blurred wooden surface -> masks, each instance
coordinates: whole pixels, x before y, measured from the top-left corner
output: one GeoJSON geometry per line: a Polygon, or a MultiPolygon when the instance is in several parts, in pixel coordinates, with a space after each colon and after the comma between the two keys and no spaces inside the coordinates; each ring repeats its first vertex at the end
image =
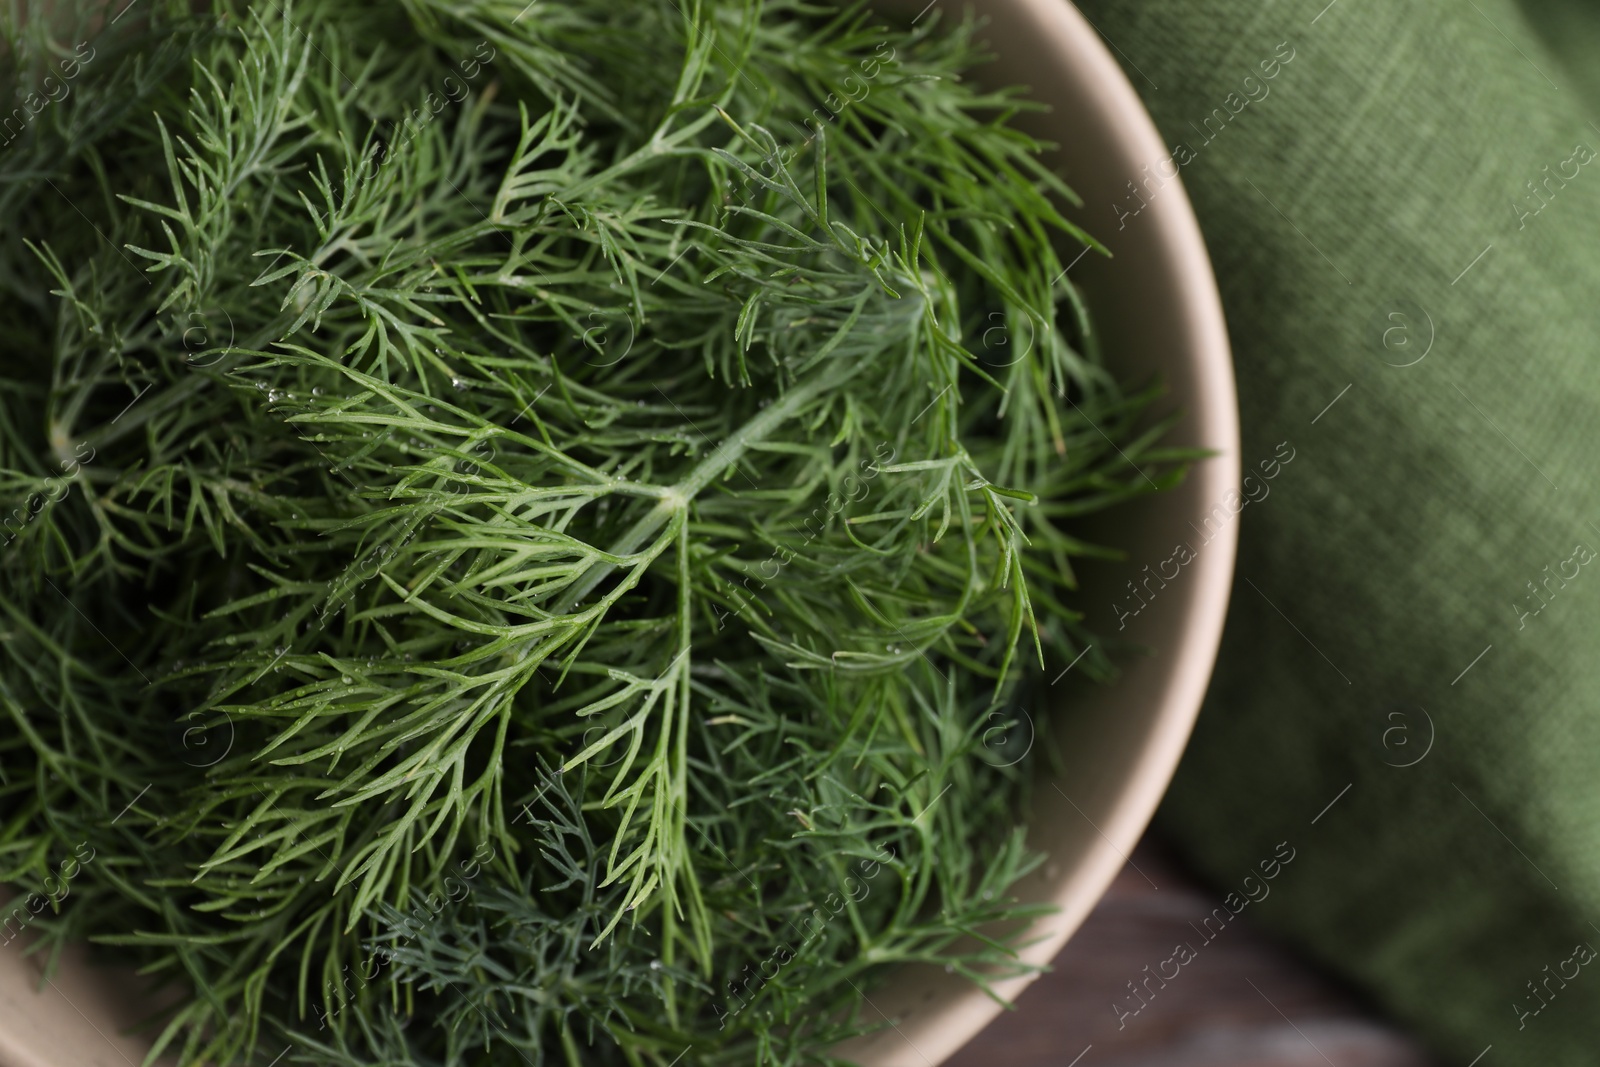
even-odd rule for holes
{"type": "Polygon", "coordinates": [[[947,1067],[1435,1067],[1435,1061],[1349,991],[1297,959],[1252,925],[1247,911],[1206,943],[1195,927],[1222,900],[1184,873],[1168,852],[1146,838],[1105,897],[1054,963],[1019,999],[1016,1012],[1003,1014],[949,1062],[947,1067]],[[1196,947],[1197,955],[1153,996],[1138,1014],[1119,1019],[1113,1002],[1128,1008],[1139,1004],[1126,983],[1156,972],[1181,941],[1196,947]]]}

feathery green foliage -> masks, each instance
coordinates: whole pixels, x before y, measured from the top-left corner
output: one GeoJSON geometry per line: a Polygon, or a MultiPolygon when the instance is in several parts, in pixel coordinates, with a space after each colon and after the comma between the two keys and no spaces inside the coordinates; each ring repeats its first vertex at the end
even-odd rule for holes
{"type": "Polygon", "coordinates": [[[1015,826],[1028,763],[996,759],[990,741],[1046,658],[1070,661],[1089,643],[1070,604],[1073,557],[1100,551],[1069,532],[1073,517],[1173,483],[1184,461],[1142,417],[1154,393],[1124,393],[1097,364],[1089,323],[1055,250],[1093,244],[1056,210],[1071,195],[1007,121],[1020,98],[977,90],[957,76],[978,61],[971,24],[942,28],[936,12],[906,30],[797,0],[273,2],[145,3],[138,7],[11,6],[2,62],[17,99],[48,91],[1,146],[0,529],[0,880],[38,890],[82,842],[67,898],[28,925],[42,952],[91,938],[182,992],[151,1034],[186,1063],[411,1063],[802,1063],[876,1022],[858,1009],[865,985],[908,961],[955,967],[982,983],[1018,964],[1007,943],[962,937],[1031,914],[1008,891],[1035,862],[1015,826]]]}

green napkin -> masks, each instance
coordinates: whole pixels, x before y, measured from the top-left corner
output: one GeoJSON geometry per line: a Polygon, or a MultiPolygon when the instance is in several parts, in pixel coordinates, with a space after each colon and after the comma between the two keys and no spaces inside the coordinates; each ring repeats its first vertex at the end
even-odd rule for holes
{"type": "MultiPolygon", "coordinates": [[[[1523,7],[1509,0],[1275,0],[1085,0],[1081,7],[1119,54],[1178,159],[1216,268],[1234,346],[1247,468],[1288,440],[1297,458],[1243,516],[1239,573],[1215,682],[1159,821],[1221,890],[1236,890],[1286,840],[1297,855],[1253,914],[1368,990],[1390,1011],[1459,1063],[1591,1065],[1600,1055],[1600,881],[1600,293],[1600,5],[1564,0],[1523,7]]],[[[1128,205],[1105,205],[1103,228],[1113,228],[1128,205]]]]}

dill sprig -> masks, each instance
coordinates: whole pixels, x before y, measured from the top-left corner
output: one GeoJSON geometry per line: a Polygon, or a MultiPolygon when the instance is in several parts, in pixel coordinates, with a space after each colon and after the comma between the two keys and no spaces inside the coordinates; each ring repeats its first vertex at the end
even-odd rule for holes
{"type": "MultiPolygon", "coordinates": [[[[1056,250],[1098,247],[1057,209],[1071,194],[1007,118],[1027,103],[960,80],[980,58],[972,23],[888,29],[866,15],[789,0],[535,4],[479,0],[191,6],[153,0],[117,26],[73,5],[29,5],[5,29],[5,78],[21,94],[86,41],[95,54],[0,152],[0,282],[11,360],[0,383],[1,608],[0,701],[16,731],[0,741],[0,880],[35,889],[80,842],[93,847],[65,902],[32,923],[43,951],[91,938],[183,993],[152,1025],[156,1051],[199,1062],[505,1062],[799,1062],[875,1024],[858,1010],[861,990],[896,964],[947,965],[985,984],[1019,965],[1005,936],[1031,914],[1009,890],[1037,861],[1015,831],[1027,763],[1003,765],[985,747],[1050,654],[1069,662],[1091,643],[1071,605],[1073,557],[1110,552],[1073,536],[1073,518],[1173,483],[1186,461],[1143,416],[1155,391],[1126,392],[1098,366],[1091,325],[1056,250]]],[[[1098,644],[1084,665],[1110,673],[1098,644]]]]}

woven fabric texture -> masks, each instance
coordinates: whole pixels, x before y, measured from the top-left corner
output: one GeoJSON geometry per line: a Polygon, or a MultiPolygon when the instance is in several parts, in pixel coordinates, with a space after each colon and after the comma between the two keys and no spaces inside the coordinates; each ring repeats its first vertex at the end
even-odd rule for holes
{"type": "MultiPolygon", "coordinates": [[[[1234,344],[1247,470],[1289,441],[1296,459],[1241,516],[1241,556],[1221,659],[1198,728],[1158,819],[1221,890],[1232,890],[1285,840],[1298,857],[1252,913],[1355,982],[1452,1060],[1495,1064],[1592,1065],[1600,1054],[1600,871],[1600,239],[1600,4],[1567,2],[1522,6],[1508,0],[1427,0],[1379,5],[1360,0],[1086,0],[1080,6],[1119,55],[1173,150],[1212,255],[1234,344]]],[[[1131,199],[1104,208],[1103,228],[1139,224],[1131,199]]]]}

